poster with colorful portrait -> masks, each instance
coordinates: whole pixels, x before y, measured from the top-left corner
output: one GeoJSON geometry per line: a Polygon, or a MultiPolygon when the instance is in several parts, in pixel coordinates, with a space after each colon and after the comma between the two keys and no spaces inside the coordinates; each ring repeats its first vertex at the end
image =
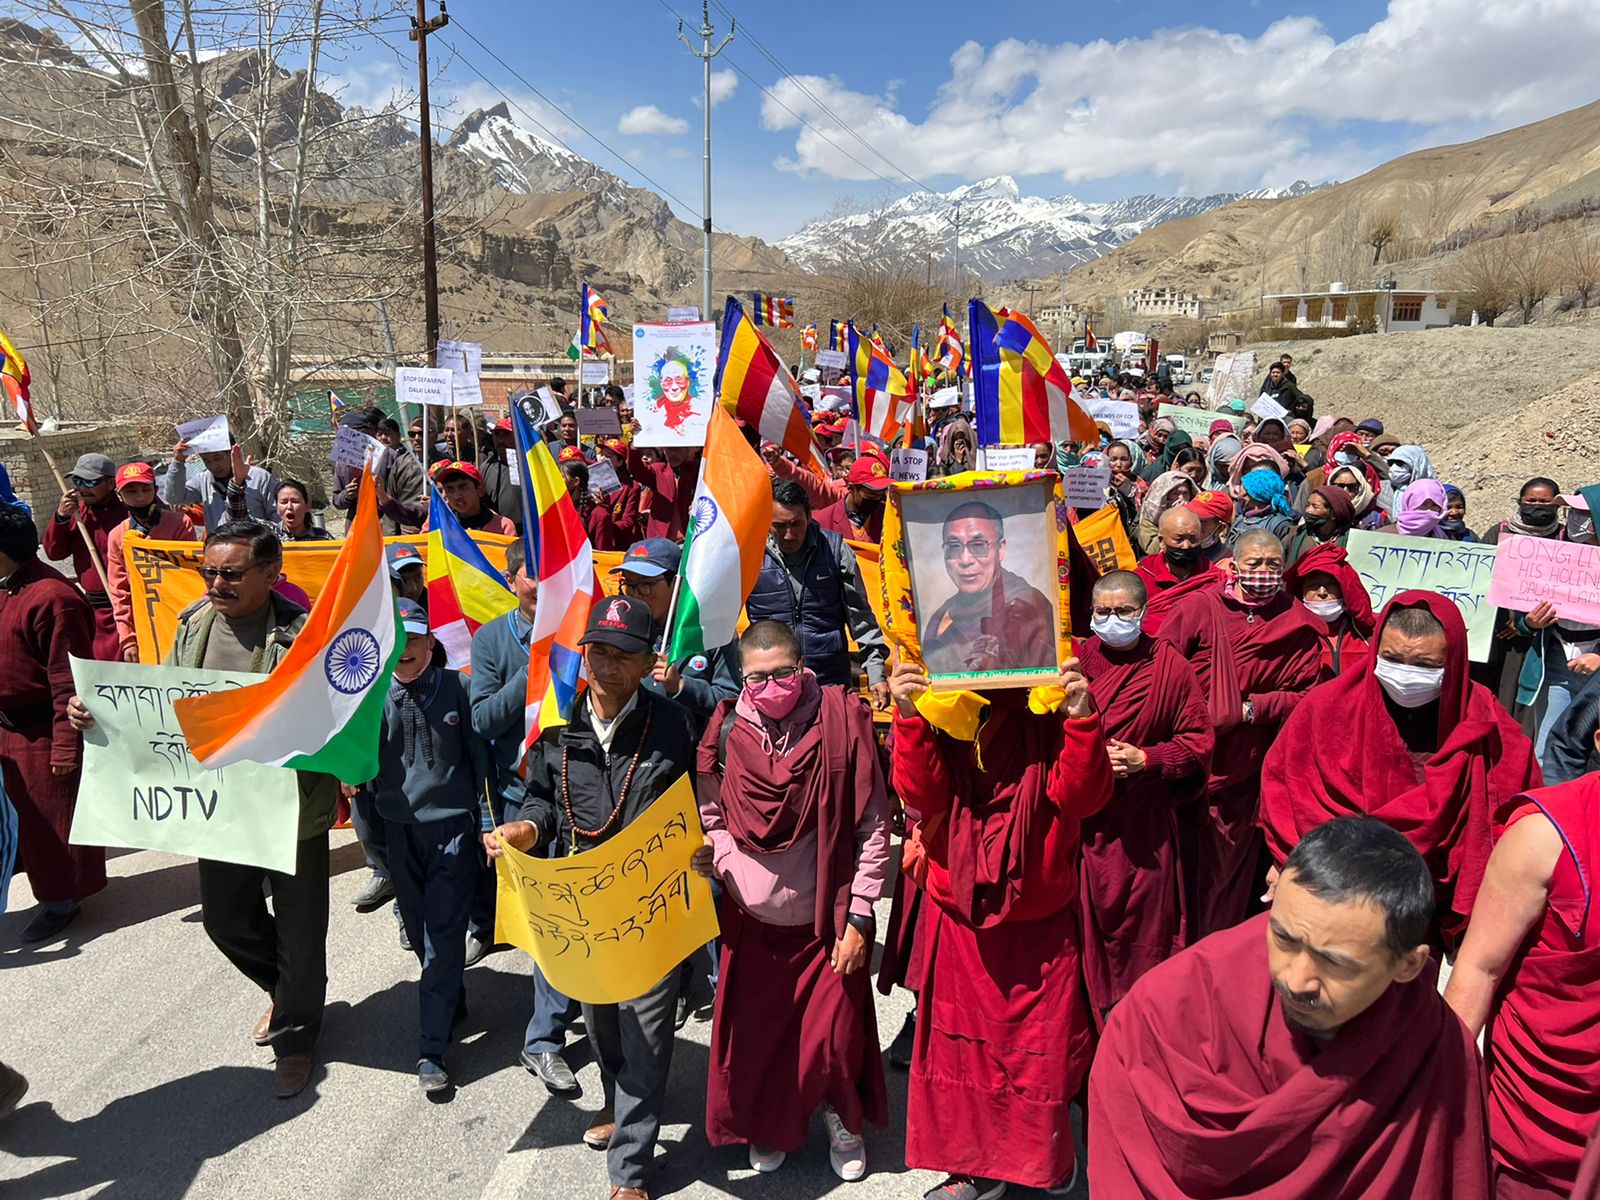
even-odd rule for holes
{"type": "Polygon", "coordinates": [[[633,445],[649,447],[703,447],[714,397],[717,344],[716,326],[711,321],[685,324],[640,324],[634,326],[634,415],[638,425],[633,445]]]}

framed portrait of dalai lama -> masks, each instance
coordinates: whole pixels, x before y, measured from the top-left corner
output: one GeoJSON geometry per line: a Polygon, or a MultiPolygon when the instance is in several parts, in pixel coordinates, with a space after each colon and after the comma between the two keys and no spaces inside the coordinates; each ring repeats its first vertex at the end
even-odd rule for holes
{"type": "Polygon", "coordinates": [[[885,526],[885,587],[895,575],[906,593],[898,598],[901,653],[914,649],[937,690],[969,690],[1053,684],[1069,651],[1065,599],[1062,587],[1064,512],[1055,475],[1021,471],[992,474],[976,473],[895,488],[890,505],[898,513],[898,536],[890,547],[890,521],[885,526]]]}

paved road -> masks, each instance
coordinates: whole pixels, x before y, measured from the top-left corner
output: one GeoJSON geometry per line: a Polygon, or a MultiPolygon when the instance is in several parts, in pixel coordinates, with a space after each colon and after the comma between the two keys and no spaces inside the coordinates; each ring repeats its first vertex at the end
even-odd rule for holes
{"type": "MultiPolygon", "coordinates": [[[[17,944],[32,905],[25,878],[13,885],[10,915],[0,916],[0,1056],[28,1074],[33,1087],[16,1114],[0,1126],[0,1194],[5,1200],[218,1198],[427,1197],[431,1200],[606,1197],[603,1157],[583,1147],[578,1137],[599,1102],[600,1080],[579,1036],[569,1054],[585,1092],[575,1103],[555,1100],[515,1062],[531,1000],[527,960],[517,951],[498,952],[467,973],[472,1015],[449,1063],[460,1086],[448,1103],[431,1103],[415,1087],[416,959],[400,949],[388,909],[360,916],[348,902],[366,878],[357,844],[343,831],[335,834],[329,961],[329,1004],[320,1050],[325,1059],[306,1094],[285,1103],[271,1096],[270,1054],[248,1041],[263,1000],[212,948],[199,924],[197,875],[191,861],[149,852],[115,852],[108,889],[89,903],[67,940],[38,951],[17,944]]],[[[837,1192],[854,1200],[920,1196],[938,1177],[903,1165],[904,1075],[890,1069],[891,1127],[870,1136],[868,1180],[845,1186],[830,1172],[820,1123],[810,1146],[771,1177],[750,1171],[742,1148],[712,1149],[701,1134],[710,1023],[705,1007],[678,1036],[668,1113],[658,1152],[657,1196],[811,1200],[837,1192]]],[[[883,1043],[899,1029],[910,997],[901,992],[877,1003],[883,1043]]],[[[1014,1187],[1009,1197],[1041,1195],[1014,1187]]]]}

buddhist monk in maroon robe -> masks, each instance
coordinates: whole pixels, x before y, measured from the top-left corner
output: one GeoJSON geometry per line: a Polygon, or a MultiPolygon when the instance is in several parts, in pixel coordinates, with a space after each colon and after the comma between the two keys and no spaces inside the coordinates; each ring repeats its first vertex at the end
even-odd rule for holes
{"type": "Polygon", "coordinates": [[[1098,1200],[1482,1200],[1490,1196],[1483,1068],[1472,1035],[1439,996],[1427,939],[1433,911],[1432,873],[1404,837],[1372,818],[1338,818],[1308,834],[1286,864],[1269,912],[1207,938],[1147,973],[1111,1014],[1089,1081],[1089,1186],[1098,1200]]]}
{"type": "Polygon", "coordinates": [[[956,1195],[966,1183],[977,1196],[999,1196],[1005,1182],[1050,1188],[1069,1180],[1076,1166],[1067,1110],[1090,1062],[1091,1026],[1080,983],[1077,865],[1081,819],[1100,810],[1111,797],[1112,776],[1100,718],[1093,709],[1089,688],[1073,659],[1061,675],[1068,696],[1060,712],[1036,715],[1022,690],[992,691],[975,743],[952,739],[918,715],[914,699],[930,685],[917,664],[900,664],[890,683],[897,702],[891,779],[907,808],[921,815],[925,873],[917,951],[917,1023],[907,1102],[906,1160],[909,1166],[947,1171],[951,1178],[927,1195],[956,1195]]]}
{"type": "Polygon", "coordinates": [[[1262,774],[1260,821],[1273,862],[1281,864],[1304,834],[1332,816],[1368,813],[1408,837],[1435,874],[1440,932],[1450,945],[1456,945],[1472,909],[1492,847],[1491,816],[1500,804],[1542,780],[1532,744],[1487,688],[1470,681],[1466,628],[1456,605],[1434,592],[1406,591],[1393,598],[1383,611],[1375,637],[1376,655],[1315,689],[1295,711],[1267,755],[1262,774]]]}
{"type": "Polygon", "coordinates": [[[1179,859],[1178,810],[1203,792],[1215,740],[1205,701],[1191,667],[1169,643],[1150,637],[1140,626],[1148,598],[1138,574],[1121,571],[1104,576],[1093,588],[1093,637],[1079,645],[1080,659],[1104,723],[1115,782],[1112,801],[1098,813],[1082,820],[1083,857],[1080,865],[1085,976],[1092,1004],[1102,1014],[1123,998],[1139,977],[1184,946],[1183,891],[1179,859]]]}
{"type": "Polygon", "coordinates": [[[1498,836],[1445,997],[1473,1034],[1487,1026],[1485,1050],[1489,1075],[1489,1119],[1498,1200],[1591,1199],[1600,1189],[1581,1179],[1586,1147],[1600,1131],[1600,907],[1593,892],[1600,873],[1600,773],[1591,773],[1569,783],[1536,789],[1502,803],[1495,819],[1498,836]]]}
{"type": "Polygon", "coordinates": [[[709,844],[697,853],[696,869],[722,881],[720,963],[707,1098],[706,1136],[713,1145],[748,1143],[751,1167],[769,1173],[805,1144],[813,1112],[822,1106],[833,1170],[848,1182],[861,1178],[868,1170],[863,1125],[887,1122],[887,1098],[869,975],[873,935],[873,904],[883,894],[889,858],[889,803],[868,708],[850,691],[821,685],[803,666],[798,636],[784,623],[758,620],[739,639],[744,687],[736,700],[724,700],[711,717],[697,756],[698,801],[709,844]]]}
{"type": "Polygon", "coordinates": [[[1145,632],[1153,636],[1157,635],[1173,607],[1185,597],[1201,592],[1220,590],[1229,578],[1227,574],[1204,557],[1200,519],[1188,506],[1180,505],[1162,512],[1158,525],[1161,550],[1144,558],[1137,564],[1136,571],[1147,588],[1149,599],[1144,625],[1145,632]]]}
{"type": "Polygon", "coordinates": [[[1283,548],[1274,535],[1262,529],[1241,534],[1229,567],[1230,579],[1221,591],[1196,594],[1179,602],[1160,632],[1195,669],[1206,696],[1216,740],[1204,802],[1179,816],[1184,839],[1190,941],[1243,920],[1258,890],[1261,837],[1255,826],[1262,761],[1291,713],[1317,679],[1320,660],[1320,625],[1283,587],[1283,548]]]}
{"type": "Polygon", "coordinates": [[[1307,551],[1285,571],[1285,587],[1300,600],[1323,627],[1321,680],[1330,679],[1355,669],[1371,655],[1376,620],[1369,597],[1359,575],[1349,563],[1345,548],[1328,541],[1307,551]]]}
{"type": "Polygon", "coordinates": [[[81,737],[68,722],[65,705],[74,692],[69,656],[92,657],[95,618],[86,599],[61,573],[36,558],[39,540],[30,515],[18,506],[0,505],[0,664],[0,767],[6,793],[18,814],[19,862],[42,909],[21,935],[25,942],[41,942],[57,936],[76,914],[78,902],[102,889],[106,882],[104,849],[68,844],[82,761],[81,737]]]}

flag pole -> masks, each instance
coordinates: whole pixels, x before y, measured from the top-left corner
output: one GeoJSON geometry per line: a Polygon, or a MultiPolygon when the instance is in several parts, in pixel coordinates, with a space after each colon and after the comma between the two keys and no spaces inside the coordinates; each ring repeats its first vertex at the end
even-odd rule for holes
{"type": "Polygon", "coordinates": [[[670,663],[668,656],[670,650],[672,637],[672,622],[676,612],[683,577],[682,564],[680,560],[680,568],[675,576],[673,590],[665,620],[662,647],[659,653],[661,657],[670,663]]]}
{"type": "MultiPolygon", "coordinates": [[[[81,520],[74,516],[74,521],[104,587],[108,585],[106,568],[91,535],[81,520]]],[[[69,490],[65,479],[37,432],[32,435],[35,445],[47,463],[63,494],[69,490]]]]}

